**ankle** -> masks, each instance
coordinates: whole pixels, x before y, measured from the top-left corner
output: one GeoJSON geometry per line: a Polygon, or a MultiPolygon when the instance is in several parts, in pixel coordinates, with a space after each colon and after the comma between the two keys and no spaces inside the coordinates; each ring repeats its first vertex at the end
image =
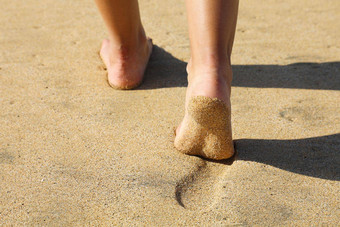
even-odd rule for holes
{"type": "Polygon", "coordinates": [[[205,77],[205,79],[215,80],[217,81],[226,83],[229,86],[231,86],[232,76],[232,69],[230,63],[230,61],[224,61],[218,62],[214,61],[198,62],[194,62],[191,58],[187,66],[188,78],[189,81],[195,77],[205,77]]]}
{"type": "Polygon", "coordinates": [[[122,57],[124,59],[123,60],[128,57],[131,56],[138,54],[142,50],[144,50],[147,45],[148,39],[145,33],[143,28],[142,28],[137,31],[135,35],[132,35],[127,38],[121,37],[116,37],[110,36],[110,48],[113,55],[118,57],[122,57]]]}

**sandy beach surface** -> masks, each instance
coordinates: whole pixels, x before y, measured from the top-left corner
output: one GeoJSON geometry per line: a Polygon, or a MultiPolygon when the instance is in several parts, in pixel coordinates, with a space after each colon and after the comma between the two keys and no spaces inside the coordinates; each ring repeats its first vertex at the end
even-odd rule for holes
{"type": "Polygon", "coordinates": [[[237,156],[236,160],[213,162],[181,154],[173,146],[174,137],[173,130],[184,116],[184,99],[187,82],[185,68],[190,55],[184,0],[140,0],[142,19],[148,35],[152,37],[155,45],[144,83],[138,90],[120,91],[110,88],[106,80],[106,71],[98,55],[100,45],[107,32],[92,0],[43,0],[0,0],[0,225],[65,226],[71,225],[222,226],[229,225],[250,226],[254,225],[269,226],[340,226],[340,41],[340,0],[241,1],[233,55],[232,120],[237,156]]]}

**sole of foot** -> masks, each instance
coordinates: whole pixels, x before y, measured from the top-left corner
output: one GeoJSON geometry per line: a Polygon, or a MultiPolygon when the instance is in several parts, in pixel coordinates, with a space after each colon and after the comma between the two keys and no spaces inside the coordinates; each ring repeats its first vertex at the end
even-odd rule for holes
{"type": "Polygon", "coordinates": [[[176,132],[176,137],[174,143],[174,145],[178,151],[188,155],[195,155],[210,159],[217,160],[227,159],[233,156],[234,150],[232,138],[231,119],[231,109],[223,101],[217,98],[213,98],[202,96],[195,96],[190,98],[186,110],[185,116],[179,128],[176,132]]]}

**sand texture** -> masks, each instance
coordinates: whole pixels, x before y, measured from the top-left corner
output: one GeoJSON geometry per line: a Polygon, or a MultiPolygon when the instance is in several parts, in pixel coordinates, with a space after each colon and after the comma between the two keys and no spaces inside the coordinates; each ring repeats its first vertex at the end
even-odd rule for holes
{"type": "Polygon", "coordinates": [[[175,150],[173,130],[184,116],[184,102],[186,82],[185,67],[190,55],[184,0],[140,0],[142,19],[147,32],[155,44],[144,82],[138,89],[126,91],[112,89],[107,83],[105,70],[98,53],[102,39],[108,35],[92,0],[55,1],[49,0],[0,0],[0,225],[55,226],[83,225],[164,226],[224,226],[228,225],[251,226],[338,226],[340,222],[340,133],[340,0],[333,0],[241,1],[240,10],[232,61],[234,73],[232,92],[232,126],[237,154],[236,160],[215,162],[183,154],[175,150]]]}
{"type": "Polygon", "coordinates": [[[220,160],[227,159],[234,155],[234,146],[232,140],[232,132],[230,123],[231,115],[230,105],[229,108],[223,101],[216,98],[213,99],[208,97],[201,96],[191,97],[188,103],[187,112],[186,116],[185,116],[181,127],[185,127],[185,129],[180,130],[174,142],[174,146],[182,153],[190,155],[194,155],[213,160],[220,160]]]}

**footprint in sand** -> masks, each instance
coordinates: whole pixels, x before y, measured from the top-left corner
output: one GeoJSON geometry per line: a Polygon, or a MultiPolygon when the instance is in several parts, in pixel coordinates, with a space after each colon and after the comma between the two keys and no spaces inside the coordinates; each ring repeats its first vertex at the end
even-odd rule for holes
{"type": "Polygon", "coordinates": [[[223,178],[227,171],[228,165],[231,165],[235,159],[236,155],[227,160],[219,161],[210,161],[202,159],[198,161],[197,167],[191,172],[180,180],[177,184],[175,190],[175,197],[179,205],[186,209],[191,210],[208,210],[215,205],[218,200],[219,199],[223,189],[223,178]]]}

